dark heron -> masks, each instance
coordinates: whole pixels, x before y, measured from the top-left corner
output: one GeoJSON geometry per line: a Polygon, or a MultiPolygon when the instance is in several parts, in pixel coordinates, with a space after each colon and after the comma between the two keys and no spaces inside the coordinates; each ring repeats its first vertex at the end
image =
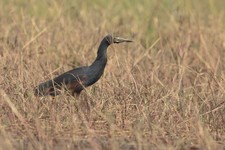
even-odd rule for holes
{"type": "Polygon", "coordinates": [[[35,95],[38,96],[44,96],[48,95],[55,96],[59,94],[62,89],[62,88],[68,91],[73,95],[77,94],[78,96],[80,93],[84,88],[89,86],[93,84],[97,81],[99,80],[103,73],[107,62],[107,50],[108,46],[114,43],[131,42],[132,42],[132,40],[126,39],[119,37],[115,37],[111,35],[106,35],[108,36],[104,37],[100,44],[99,49],[98,47],[97,57],[93,63],[89,66],[79,67],[62,74],[55,78],[51,80],[45,81],[47,82],[42,83],[35,88],[35,95]]]}

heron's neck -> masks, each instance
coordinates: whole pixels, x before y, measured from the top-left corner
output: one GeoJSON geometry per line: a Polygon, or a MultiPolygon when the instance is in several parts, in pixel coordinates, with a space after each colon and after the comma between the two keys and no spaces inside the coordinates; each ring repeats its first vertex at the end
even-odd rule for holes
{"type": "Polygon", "coordinates": [[[99,48],[98,47],[97,57],[93,63],[94,65],[96,61],[97,62],[99,63],[100,61],[102,64],[106,64],[107,60],[107,49],[110,44],[109,44],[105,38],[101,41],[99,48]]]}

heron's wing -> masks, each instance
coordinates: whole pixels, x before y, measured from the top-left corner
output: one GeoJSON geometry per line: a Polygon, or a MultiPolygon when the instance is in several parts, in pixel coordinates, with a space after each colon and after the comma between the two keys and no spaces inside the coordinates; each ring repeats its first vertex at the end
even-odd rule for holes
{"type": "Polygon", "coordinates": [[[60,75],[52,80],[48,80],[48,81],[41,84],[35,88],[35,95],[40,96],[50,95],[54,96],[59,94],[62,87],[65,87],[65,89],[70,91],[78,93],[83,90],[83,86],[84,87],[87,80],[88,79],[86,73],[87,67],[84,67],[80,68],[74,69],[60,75]]]}
{"type": "Polygon", "coordinates": [[[63,74],[53,79],[54,83],[55,83],[56,87],[65,87],[65,89],[70,91],[73,92],[80,93],[86,85],[87,79],[88,81],[87,71],[87,67],[82,67],[80,68],[74,69],[63,74]]]}
{"type": "Polygon", "coordinates": [[[85,79],[87,79],[86,71],[86,67],[82,67],[80,68],[74,69],[62,74],[57,77],[53,79],[54,83],[58,85],[58,86],[62,86],[63,84],[66,85],[76,82],[84,82],[85,79]]]}
{"type": "Polygon", "coordinates": [[[87,79],[87,75],[83,74],[76,75],[69,73],[68,74],[64,74],[57,77],[53,79],[55,86],[65,86],[69,87],[70,85],[74,85],[79,83],[80,84],[84,84],[87,79]]]}
{"type": "Polygon", "coordinates": [[[45,82],[40,84],[36,87],[35,86],[34,93],[36,96],[43,96],[50,95],[54,96],[57,95],[57,94],[54,89],[53,81],[51,80],[49,80],[45,82]]]}

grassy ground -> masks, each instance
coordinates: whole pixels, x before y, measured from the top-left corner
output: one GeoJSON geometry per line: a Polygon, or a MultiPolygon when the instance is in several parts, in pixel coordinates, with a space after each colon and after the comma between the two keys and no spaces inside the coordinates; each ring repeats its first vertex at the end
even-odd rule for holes
{"type": "Polygon", "coordinates": [[[0,149],[125,149],[129,150],[140,149],[223,149],[225,145],[225,34],[225,21],[224,10],[225,2],[220,0],[209,0],[201,1],[191,0],[175,1],[163,0],[159,1],[155,0],[113,0],[109,1],[101,0],[90,1],[74,0],[61,1],[57,0],[31,0],[27,1],[23,0],[12,1],[0,0],[0,120],[0,149]],[[38,98],[33,95],[33,88],[38,84],[74,67],[91,64],[95,57],[99,42],[108,32],[124,37],[133,38],[134,43],[114,45],[108,48],[109,60],[104,75],[96,84],[82,92],[81,96],[77,98],[65,94],[58,96],[54,99],[50,97],[38,98]]]}

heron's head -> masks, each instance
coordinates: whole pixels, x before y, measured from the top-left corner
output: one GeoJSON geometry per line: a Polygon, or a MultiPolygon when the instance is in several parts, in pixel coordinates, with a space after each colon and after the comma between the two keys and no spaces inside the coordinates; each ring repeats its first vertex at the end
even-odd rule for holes
{"type": "Polygon", "coordinates": [[[127,42],[134,42],[132,40],[123,38],[121,37],[114,36],[109,34],[110,35],[108,35],[105,37],[109,44],[117,43],[118,45],[118,43],[127,42]]]}

